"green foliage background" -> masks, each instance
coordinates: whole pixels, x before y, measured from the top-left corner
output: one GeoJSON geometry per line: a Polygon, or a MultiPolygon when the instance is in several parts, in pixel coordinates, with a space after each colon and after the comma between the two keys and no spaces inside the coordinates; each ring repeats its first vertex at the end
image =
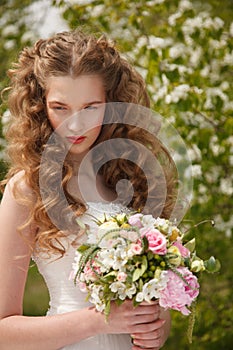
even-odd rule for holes
{"type": "MultiPolygon", "coordinates": [[[[190,236],[196,236],[199,255],[204,258],[214,255],[220,259],[222,265],[221,274],[210,276],[203,276],[201,283],[201,292],[198,303],[197,318],[192,345],[188,344],[185,335],[188,319],[173,311],[172,315],[173,323],[171,335],[164,348],[170,350],[175,348],[199,350],[208,349],[215,350],[232,348],[233,340],[233,319],[232,294],[233,278],[232,267],[233,263],[232,232],[233,216],[232,193],[233,138],[232,134],[233,126],[233,26],[231,27],[233,11],[233,0],[210,0],[203,2],[194,1],[162,0],[119,0],[67,1],[47,1],[48,6],[60,7],[65,20],[72,29],[79,26],[106,34],[117,41],[119,48],[145,77],[152,100],[152,108],[172,122],[190,149],[190,155],[193,163],[194,191],[192,205],[185,218],[185,225],[190,227],[190,236]],[[192,226],[205,219],[215,219],[216,227],[206,223],[195,228],[192,226]],[[220,17],[224,22],[214,20],[216,16],[220,17]]],[[[22,47],[31,43],[39,35],[36,31],[32,33],[25,20],[29,5],[36,1],[15,0],[0,2],[0,32],[1,36],[0,47],[1,64],[0,69],[0,89],[7,85],[6,71],[22,47]]],[[[48,307],[48,294],[43,280],[32,261],[27,284],[24,305],[24,315],[44,315],[48,307]]],[[[0,151],[4,151],[4,137],[2,133],[3,122],[0,126],[0,151]]],[[[2,177],[7,169],[3,159],[0,165],[2,177]]],[[[1,112],[3,116],[7,116],[7,106],[3,104],[1,112]]]]}

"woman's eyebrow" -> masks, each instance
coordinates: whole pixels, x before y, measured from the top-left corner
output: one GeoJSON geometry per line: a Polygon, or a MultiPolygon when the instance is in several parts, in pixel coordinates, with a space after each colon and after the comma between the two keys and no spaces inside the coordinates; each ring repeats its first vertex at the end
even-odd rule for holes
{"type": "Polygon", "coordinates": [[[48,103],[48,105],[53,104],[66,105],[67,103],[61,101],[55,100],[49,100],[48,103]]]}
{"type": "Polygon", "coordinates": [[[100,104],[106,103],[102,100],[92,100],[94,101],[86,102],[83,104],[85,105],[100,104]]]}

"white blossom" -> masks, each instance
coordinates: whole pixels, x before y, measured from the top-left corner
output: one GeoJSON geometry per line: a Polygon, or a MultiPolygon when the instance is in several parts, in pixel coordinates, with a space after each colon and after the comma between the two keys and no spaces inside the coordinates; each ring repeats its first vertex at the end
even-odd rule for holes
{"type": "Polygon", "coordinates": [[[137,41],[136,46],[139,48],[146,46],[147,46],[148,42],[148,40],[146,36],[140,36],[137,41]]]}
{"type": "Polygon", "coordinates": [[[168,17],[168,24],[171,26],[175,26],[176,24],[176,20],[180,18],[182,16],[182,12],[179,11],[173,14],[168,17]]]}
{"type": "Polygon", "coordinates": [[[200,178],[202,176],[202,172],[201,165],[197,164],[193,164],[195,165],[192,165],[192,176],[195,178],[200,178]]]}
{"type": "Polygon", "coordinates": [[[187,47],[186,49],[186,46],[182,43],[176,43],[176,44],[170,47],[169,52],[169,56],[173,59],[175,59],[179,57],[183,57],[185,55],[187,47]]]}
{"type": "Polygon", "coordinates": [[[203,55],[203,51],[201,47],[196,47],[194,51],[193,49],[192,52],[190,56],[190,63],[193,67],[197,67],[198,66],[203,55]]]}
{"type": "Polygon", "coordinates": [[[220,191],[224,194],[231,196],[233,193],[233,183],[232,178],[221,178],[220,181],[220,191]]]}
{"type": "Polygon", "coordinates": [[[178,8],[183,11],[193,9],[193,5],[191,1],[187,0],[182,0],[179,2],[179,6],[178,8]]]}
{"type": "Polygon", "coordinates": [[[163,49],[171,45],[173,41],[171,38],[165,38],[157,37],[153,35],[150,35],[149,38],[149,43],[148,47],[149,49],[151,48],[158,49],[156,48],[163,49]]]}
{"type": "Polygon", "coordinates": [[[181,84],[173,89],[173,91],[172,91],[166,96],[165,101],[168,104],[172,103],[176,103],[179,102],[180,99],[186,99],[190,90],[190,86],[187,84],[181,84]]]}
{"type": "Polygon", "coordinates": [[[144,284],[143,287],[142,292],[139,292],[136,297],[136,301],[140,301],[144,300],[148,302],[150,302],[153,298],[157,298],[156,299],[160,297],[160,291],[164,289],[166,286],[168,281],[167,272],[168,271],[162,271],[159,278],[155,278],[144,284]]]}
{"type": "Polygon", "coordinates": [[[223,59],[223,64],[228,65],[233,65],[233,49],[230,53],[226,53],[223,59]]]}
{"type": "Polygon", "coordinates": [[[151,7],[155,5],[159,5],[163,3],[164,3],[165,0],[150,0],[152,1],[147,1],[146,4],[147,6],[151,6],[151,7]]]}
{"type": "Polygon", "coordinates": [[[233,38],[233,21],[230,25],[229,32],[231,37],[232,36],[233,38]]]}
{"type": "Polygon", "coordinates": [[[142,221],[143,227],[152,228],[154,228],[155,222],[156,224],[156,219],[151,215],[145,215],[142,217],[142,221]]]}
{"type": "Polygon", "coordinates": [[[8,25],[3,27],[2,30],[1,34],[4,38],[5,35],[5,37],[11,35],[16,35],[18,34],[18,30],[19,30],[17,26],[12,24],[13,25],[8,25]]]}
{"type": "Polygon", "coordinates": [[[4,42],[4,49],[6,50],[10,50],[14,49],[14,48],[16,45],[16,43],[14,39],[10,40],[8,40],[4,42]]]}
{"type": "Polygon", "coordinates": [[[189,158],[190,158],[191,162],[198,161],[199,161],[203,158],[202,157],[201,151],[196,144],[193,144],[192,147],[187,150],[189,158]]]}

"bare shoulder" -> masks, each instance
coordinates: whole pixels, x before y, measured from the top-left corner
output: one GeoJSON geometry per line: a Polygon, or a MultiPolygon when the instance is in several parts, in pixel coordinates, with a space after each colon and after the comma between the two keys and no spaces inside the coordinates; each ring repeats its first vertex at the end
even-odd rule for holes
{"type": "Polygon", "coordinates": [[[32,190],[26,182],[25,176],[25,172],[22,170],[14,175],[7,183],[5,191],[9,191],[14,197],[14,194],[16,186],[18,186],[18,188],[22,194],[23,193],[26,196],[32,197],[33,196],[33,192],[32,190]]]}
{"type": "Polygon", "coordinates": [[[25,282],[26,282],[28,268],[36,230],[32,225],[24,225],[30,213],[29,208],[17,201],[13,193],[14,186],[17,182],[24,193],[30,195],[31,192],[24,179],[23,173],[19,173],[11,178],[7,184],[4,192],[0,207],[0,266],[8,268],[2,268],[0,276],[0,319],[11,315],[22,314],[22,305],[25,282]]]}
{"type": "MultiPolygon", "coordinates": [[[[0,209],[0,221],[5,223],[5,227],[7,227],[7,232],[11,228],[14,232],[18,231],[17,227],[19,227],[23,225],[27,219],[30,211],[30,209],[27,203],[30,202],[32,203],[34,197],[32,189],[28,186],[25,180],[24,176],[24,172],[19,172],[10,179],[7,184],[5,188],[1,202],[0,209]],[[17,185],[19,189],[21,196],[15,194],[15,189],[17,185]]],[[[25,234],[30,235],[34,233],[28,229],[29,230],[25,230],[25,234]]]]}

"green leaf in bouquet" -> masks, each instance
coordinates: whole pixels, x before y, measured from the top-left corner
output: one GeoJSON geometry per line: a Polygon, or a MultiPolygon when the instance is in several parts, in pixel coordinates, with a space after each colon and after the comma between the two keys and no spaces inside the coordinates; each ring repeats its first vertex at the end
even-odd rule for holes
{"type": "Polygon", "coordinates": [[[206,269],[207,272],[214,273],[219,271],[221,267],[221,265],[219,261],[220,260],[215,259],[212,255],[208,260],[204,261],[204,265],[206,269]]]}
{"type": "Polygon", "coordinates": [[[102,282],[107,283],[115,280],[116,275],[117,277],[117,273],[116,271],[112,271],[110,272],[103,277],[102,276],[101,281],[104,281],[102,282]]]}
{"type": "Polygon", "coordinates": [[[122,305],[124,301],[125,300],[120,299],[116,299],[115,301],[117,305],[118,306],[122,305]]]}
{"type": "Polygon", "coordinates": [[[76,221],[78,225],[79,225],[81,229],[86,229],[86,225],[81,221],[83,220],[81,220],[77,218],[76,217],[76,221]]]}
{"type": "Polygon", "coordinates": [[[139,292],[141,292],[143,288],[143,283],[144,285],[142,278],[140,278],[138,282],[138,288],[139,292]]]}
{"type": "Polygon", "coordinates": [[[194,252],[196,243],[195,238],[192,239],[185,244],[184,247],[188,249],[191,253],[194,252]]]}
{"type": "Polygon", "coordinates": [[[143,251],[147,252],[146,251],[148,250],[149,244],[147,239],[145,235],[142,240],[143,247],[143,251]]]}
{"type": "Polygon", "coordinates": [[[110,313],[111,302],[112,301],[108,300],[105,305],[104,313],[106,322],[107,322],[107,319],[110,313]]]}
{"type": "Polygon", "coordinates": [[[138,280],[142,275],[141,273],[141,269],[140,268],[136,268],[138,269],[134,269],[136,270],[134,271],[132,281],[134,282],[138,280]]]}
{"type": "Polygon", "coordinates": [[[133,273],[132,281],[134,282],[138,280],[144,273],[147,270],[148,266],[147,257],[143,255],[142,257],[141,266],[135,269],[135,271],[133,273]]]}
{"type": "Polygon", "coordinates": [[[80,253],[86,252],[85,251],[90,248],[90,245],[86,244],[84,244],[80,246],[77,248],[77,251],[80,253]]]}

